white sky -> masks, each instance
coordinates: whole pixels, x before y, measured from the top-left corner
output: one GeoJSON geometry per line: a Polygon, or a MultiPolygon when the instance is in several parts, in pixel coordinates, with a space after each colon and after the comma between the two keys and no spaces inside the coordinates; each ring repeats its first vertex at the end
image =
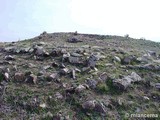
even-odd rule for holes
{"type": "Polygon", "coordinates": [[[22,39],[34,37],[38,35],[42,32],[45,31],[53,33],[54,32],[68,32],[77,31],[81,33],[89,33],[109,35],[122,35],[128,34],[134,38],[139,38],[144,37],[144,38],[160,42],[160,36],[159,32],[160,26],[160,16],[158,13],[160,12],[160,8],[159,6],[160,0],[23,0],[25,1],[19,0],[0,0],[0,41],[15,41],[19,39],[22,39]]]}

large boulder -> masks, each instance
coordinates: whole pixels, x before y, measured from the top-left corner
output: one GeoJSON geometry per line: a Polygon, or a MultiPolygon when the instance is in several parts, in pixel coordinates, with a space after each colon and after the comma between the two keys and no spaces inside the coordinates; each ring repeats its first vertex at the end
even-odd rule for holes
{"type": "Polygon", "coordinates": [[[73,37],[71,39],[70,37],[67,41],[67,42],[72,43],[83,42],[83,41],[77,38],[73,37]]]}
{"type": "Polygon", "coordinates": [[[88,66],[92,68],[94,68],[96,65],[96,61],[97,63],[98,59],[95,55],[91,55],[88,60],[88,66]]]}
{"type": "Polygon", "coordinates": [[[121,79],[115,79],[113,82],[113,86],[117,88],[118,89],[122,90],[126,90],[131,84],[132,83],[141,81],[142,79],[137,73],[133,72],[132,71],[131,75],[125,76],[121,79]]]}
{"type": "Polygon", "coordinates": [[[131,64],[133,62],[137,62],[137,60],[135,56],[131,55],[124,57],[122,61],[123,64],[131,64]]]}

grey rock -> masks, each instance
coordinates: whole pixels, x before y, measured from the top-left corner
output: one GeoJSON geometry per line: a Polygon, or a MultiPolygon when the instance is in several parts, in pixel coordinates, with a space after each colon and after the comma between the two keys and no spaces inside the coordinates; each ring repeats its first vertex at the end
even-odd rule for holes
{"type": "Polygon", "coordinates": [[[82,104],[82,107],[83,109],[92,110],[94,109],[96,105],[96,101],[94,100],[89,100],[91,101],[87,101],[82,104]]]}
{"type": "Polygon", "coordinates": [[[53,73],[47,77],[47,81],[50,81],[48,82],[55,80],[57,80],[59,78],[59,74],[57,73],[53,73]]]}
{"type": "Polygon", "coordinates": [[[132,82],[135,83],[133,82],[138,82],[142,80],[141,78],[137,73],[133,72],[132,71],[131,75],[125,76],[125,77],[121,79],[117,79],[113,81],[113,85],[117,88],[121,90],[125,90],[126,89],[130,86],[132,82]]]}
{"type": "Polygon", "coordinates": [[[121,63],[121,59],[117,56],[113,56],[115,57],[113,58],[115,62],[121,63]]]}
{"type": "Polygon", "coordinates": [[[98,83],[96,80],[89,79],[85,81],[87,82],[86,83],[90,88],[95,89],[98,83]]]}
{"type": "Polygon", "coordinates": [[[15,58],[11,55],[7,55],[7,57],[6,55],[4,59],[8,61],[11,60],[15,60],[15,58]]]}
{"type": "Polygon", "coordinates": [[[79,86],[75,88],[75,92],[79,93],[85,90],[87,88],[85,86],[81,85],[79,85],[79,86]]]}
{"type": "Polygon", "coordinates": [[[60,74],[63,75],[65,75],[69,73],[69,69],[68,68],[64,68],[60,70],[60,74]]]}
{"type": "Polygon", "coordinates": [[[21,72],[16,72],[14,76],[14,80],[20,82],[24,81],[25,79],[25,74],[21,72]]]}
{"type": "Polygon", "coordinates": [[[69,58],[69,62],[73,64],[82,64],[83,62],[82,58],[78,57],[74,57],[70,56],[69,58]]]}
{"type": "Polygon", "coordinates": [[[71,72],[72,78],[75,79],[76,79],[76,71],[73,69],[71,72]]]}
{"type": "Polygon", "coordinates": [[[72,54],[71,52],[71,56],[76,57],[83,57],[83,55],[78,53],[73,52],[72,54]]]}
{"type": "Polygon", "coordinates": [[[123,64],[129,64],[134,61],[136,61],[136,57],[132,55],[124,57],[124,59],[122,61],[123,64]]]}
{"type": "Polygon", "coordinates": [[[95,55],[91,55],[88,60],[88,66],[94,68],[96,65],[96,63],[98,59],[95,55]]]}
{"type": "Polygon", "coordinates": [[[155,89],[156,88],[160,90],[160,83],[156,83],[155,85],[155,89]]]}
{"type": "Polygon", "coordinates": [[[66,41],[72,43],[83,42],[83,41],[74,37],[72,38],[70,38],[66,41]]]}
{"type": "Polygon", "coordinates": [[[37,82],[37,76],[33,74],[31,74],[28,76],[27,77],[25,80],[25,82],[33,84],[36,84],[37,82]]]}

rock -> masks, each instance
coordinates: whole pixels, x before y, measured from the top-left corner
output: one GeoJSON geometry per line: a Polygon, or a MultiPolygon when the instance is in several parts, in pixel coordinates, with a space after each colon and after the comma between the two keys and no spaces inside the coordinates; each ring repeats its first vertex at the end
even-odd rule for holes
{"type": "Polygon", "coordinates": [[[101,79],[99,80],[106,81],[108,78],[108,76],[106,72],[105,72],[101,74],[99,78],[101,79]]]}
{"type": "Polygon", "coordinates": [[[45,57],[49,56],[49,53],[45,51],[43,47],[35,47],[34,51],[35,49],[35,55],[37,56],[41,56],[45,57]]]}
{"type": "Polygon", "coordinates": [[[127,56],[123,58],[122,63],[125,64],[130,64],[135,61],[136,63],[136,59],[137,60],[135,56],[131,55],[129,56],[127,56]]]}
{"type": "Polygon", "coordinates": [[[96,65],[96,63],[98,59],[95,55],[91,55],[88,60],[88,65],[89,67],[94,68],[96,65]]]}
{"type": "Polygon", "coordinates": [[[155,88],[160,90],[160,83],[156,83],[155,86],[155,88]]]}
{"type": "Polygon", "coordinates": [[[143,96],[143,99],[149,101],[150,100],[149,97],[145,96],[143,96]]]}
{"type": "Polygon", "coordinates": [[[93,80],[90,79],[86,80],[86,83],[90,88],[95,89],[98,83],[96,80],[93,80]]]}
{"type": "Polygon", "coordinates": [[[60,92],[56,92],[57,93],[53,96],[57,99],[60,100],[64,99],[63,98],[62,94],[58,93],[60,92]]]}
{"type": "Polygon", "coordinates": [[[52,67],[59,67],[59,64],[58,63],[54,61],[52,64],[52,67]]]}
{"type": "Polygon", "coordinates": [[[87,101],[82,104],[82,108],[88,110],[92,110],[96,111],[100,113],[106,113],[106,110],[104,105],[102,104],[104,103],[98,102],[95,100],[89,100],[91,101],[87,101]]]}
{"type": "Polygon", "coordinates": [[[25,74],[20,72],[16,72],[18,73],[15,73],[14,78],[15,81],[21,82],[25,80],[25,74]]]}
{"type": "Polygon", "coordinates": [[[62,61],[62,62],[66,62],[69,61],[70,53],[65,53],[67,54],[63,54],[62,61]]]}
{"type": "Polygon", "coordinates": [[[13,56],[9,55],[7,55],[7,57],[6,55],[4,59],[8,61],[11,60],[15,60],[15,58],[13,56]]]}
{"type": "Polygon", "coordinates": [[[83,41],[78,39],[74,37],[72,38],[70,38],[66,41],[72,43],[83,42],[83,41]]]}
{"type": "Polygon", "coordinates": [[[96,101],[94,100],[89,100],[91,101],[87,101],[82,104],[82,107],[83,109],[92,110],[94,109],[96,105],[96,101]]]}
{"type": "Polygon", "coordinates": [[[64,68],[60,70],[60,74],[63,75],[65,75],[69,73],[69,69],[68,68],[64,68]]]}
{"type": "Polygon", "coordinates": [[[76,57],[70,56],[69,58],[69,62],[73,64],[83,64],[83,61],[81,57],[76,57]]]}
{"type": "Polygon", "coordinates": [[[42,68],[45,70],[50,69],[52,67],[49,65],[47,65],[42,68]]]}
{"type": "Polygon", "coordinates": [[[86,73],[90,71],[91,70],[90,67],[84,67],[81,69],[83,70],[81,71],[86,73]]]}
{"type": "Polygon", "coordinates": [[[4,74],[4,78],[7,82],[9,79],[9,73],[5,72],[4,74]]]}
{"type": "Polygon", "coordinates": [[[33,74],[30,74],[29,77],[28,75],[25,81],[25,82],[33,84],[36,84],[37,82],[37,76],[33,74]]]}
{"type": "Polygon", "coordinates": [[[142,79],[137,73],[133,72],[132,72],[130,76],[130,77],[132,80],[132,82],[137,82],[142,80],[142,79]]]}
{"type": "Polygon", "coordinates": [[[71,52],[71,56],[76,57],[83,57],[83,55],[78,53],[74,53],[76,52],[72,53],[71,52]]]}
{"type": "Polygon", "coordinates": [[[48,82],[53,81],[54,81],[58,79],[59,76],[58,73],[53,73],[47,77],[47,81],[50,81],[48,82]]]}
{"type": "Polygon", "coordinates": [[[113,60],[116,62],[121,63],[121,59],[117,56],[114,56],[113,60]]]}
{"type": "Polygon", "coordinates": [[[101,103],[96,103],[95,105],[95,109],[94,107],[95,111],[96,111],[100,113],[106,113],[106,110],[104,104],[100,102],[101,103]]]}
{"type": "Polygon", "coordinates": [[[44,108],[48,107],[47,106],[46,103],[43,103],[39,105],[39,107],[44,108]]]}
{"type": "Polygon", "coordinates": [[[79,85],[79,86],[75,88],[75,92],[79,93],[85,90],[87,88],[85,86],[81,85],[79,85]]]}
{"type": "Polygon", "coordinates": [[[76,71],[74,69],[71,71],[71,75],[73,79],[76,79],[76,71]]]}
{"type": "Polygon", "coordinates": [[[154,51],[148,50],[148,54],[151,56],[156,58],[157,56],[156,52],[154,51]]]}
{"type": "Polygon", "coordinates": [[[67,51],[65,49],[55,48],[57,49],[53,49],[50,54],[51,56],[56,57],[64,55],[62,54],[67,54],[67,51]]]}
{"type": "Polygon", "coordinates": [[[142,80],[140,76],[134,72],[132,72],[131,75],[125,76],[125,77],[121,79],[117,79],[113,81],[113,86],[114,86],[119,89],[122,90],[128,89],[126,88],[130,86],[132,82],[135,83],[133,82],[138,82],[142,80]]]}

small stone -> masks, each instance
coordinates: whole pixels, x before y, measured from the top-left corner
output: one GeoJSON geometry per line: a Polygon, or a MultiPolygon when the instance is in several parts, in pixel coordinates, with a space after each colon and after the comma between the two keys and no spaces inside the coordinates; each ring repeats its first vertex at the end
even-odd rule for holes
{"type": "Polygon", "coordinates": [[[72,75],[72,77],[75,81],[76,77],[76,73],[74,69],[73,69],[71,73],[72,75]]]}
{"type": "Polygon", "coordinates": [[[75,90],[75,92],[79,93],[85,90],[87,88],[85,86],[81,85],[79,85],[75,90]]]}
{"type": "Polygon", "coordinates": [[[58,99],[62,100],[63,98],[63,97],[59,92],[55,92],[57,93],[53,96],[57,99],[58,99]]]}
{"type": "Polygon", "coordinates": [[[5,80],[8,81],[9,79],[9,73],[5,72],[4,75],[5,80]]]}
{"type": "Polygon", "coordinates": [[[121,59],[117,56],[114,56],[114,61],[120,63],[121,63],[121,59]]]}
{"type": "Polygon", "coordinates": [[[84,109],[93,110],[94,109],[96,105],[95,106],[96,101],[94,100],[89,100],[91,101],[87,101],[82,104],[82,108],[84,109]]]}
{"type": "Polygon", "coordinates": [[[155,89],[156,88],[160,90],[160,83],[156,83],[155,85],[155,89]]]}
{"type": "Polygon", "coordinates": [[[25,79],[25,74],[20,72],[16,72],[18,73],[15,73],[14,78],[15,80],[21,82],[19,81],[24,81],[25,79]]]}
{"type": "Polygon", "coordinates": [[[28,83],[36,84],[37,82],[37,76],[33,74],[30,74],[26,79],[25,81],[28,83]]]}
{"type": "Polygon", "coordinates": [[[47,81],[49,81],[49,82],[53,80],[57,80],[59,76],[58,73],[53,73],[47,77],[47,81]]]}
{"type": "Polygon", "coordinates": [[[10,60],[14,60],[16,59],[12,56],[10,55],[6,55],[8,56],[5,56],[5,60],[9,61],[10,60]]]}
{"type": "Polygon", "coordinates": [[[69,69],[68,68],[64,68],[60,70],[60,74],[65,75],[69,73],[69,69]]]}
{"type": "Polygon", "coordinates": [[[46,108],[46,104],[44,103],[43,103],[39,105],[39,107],[44,108],[46,108]]]}
{"type": "Polygon", "coordinates": [[[149,97],[145,96],[142,97],[146,100],[150,100],[149,97]]]}

